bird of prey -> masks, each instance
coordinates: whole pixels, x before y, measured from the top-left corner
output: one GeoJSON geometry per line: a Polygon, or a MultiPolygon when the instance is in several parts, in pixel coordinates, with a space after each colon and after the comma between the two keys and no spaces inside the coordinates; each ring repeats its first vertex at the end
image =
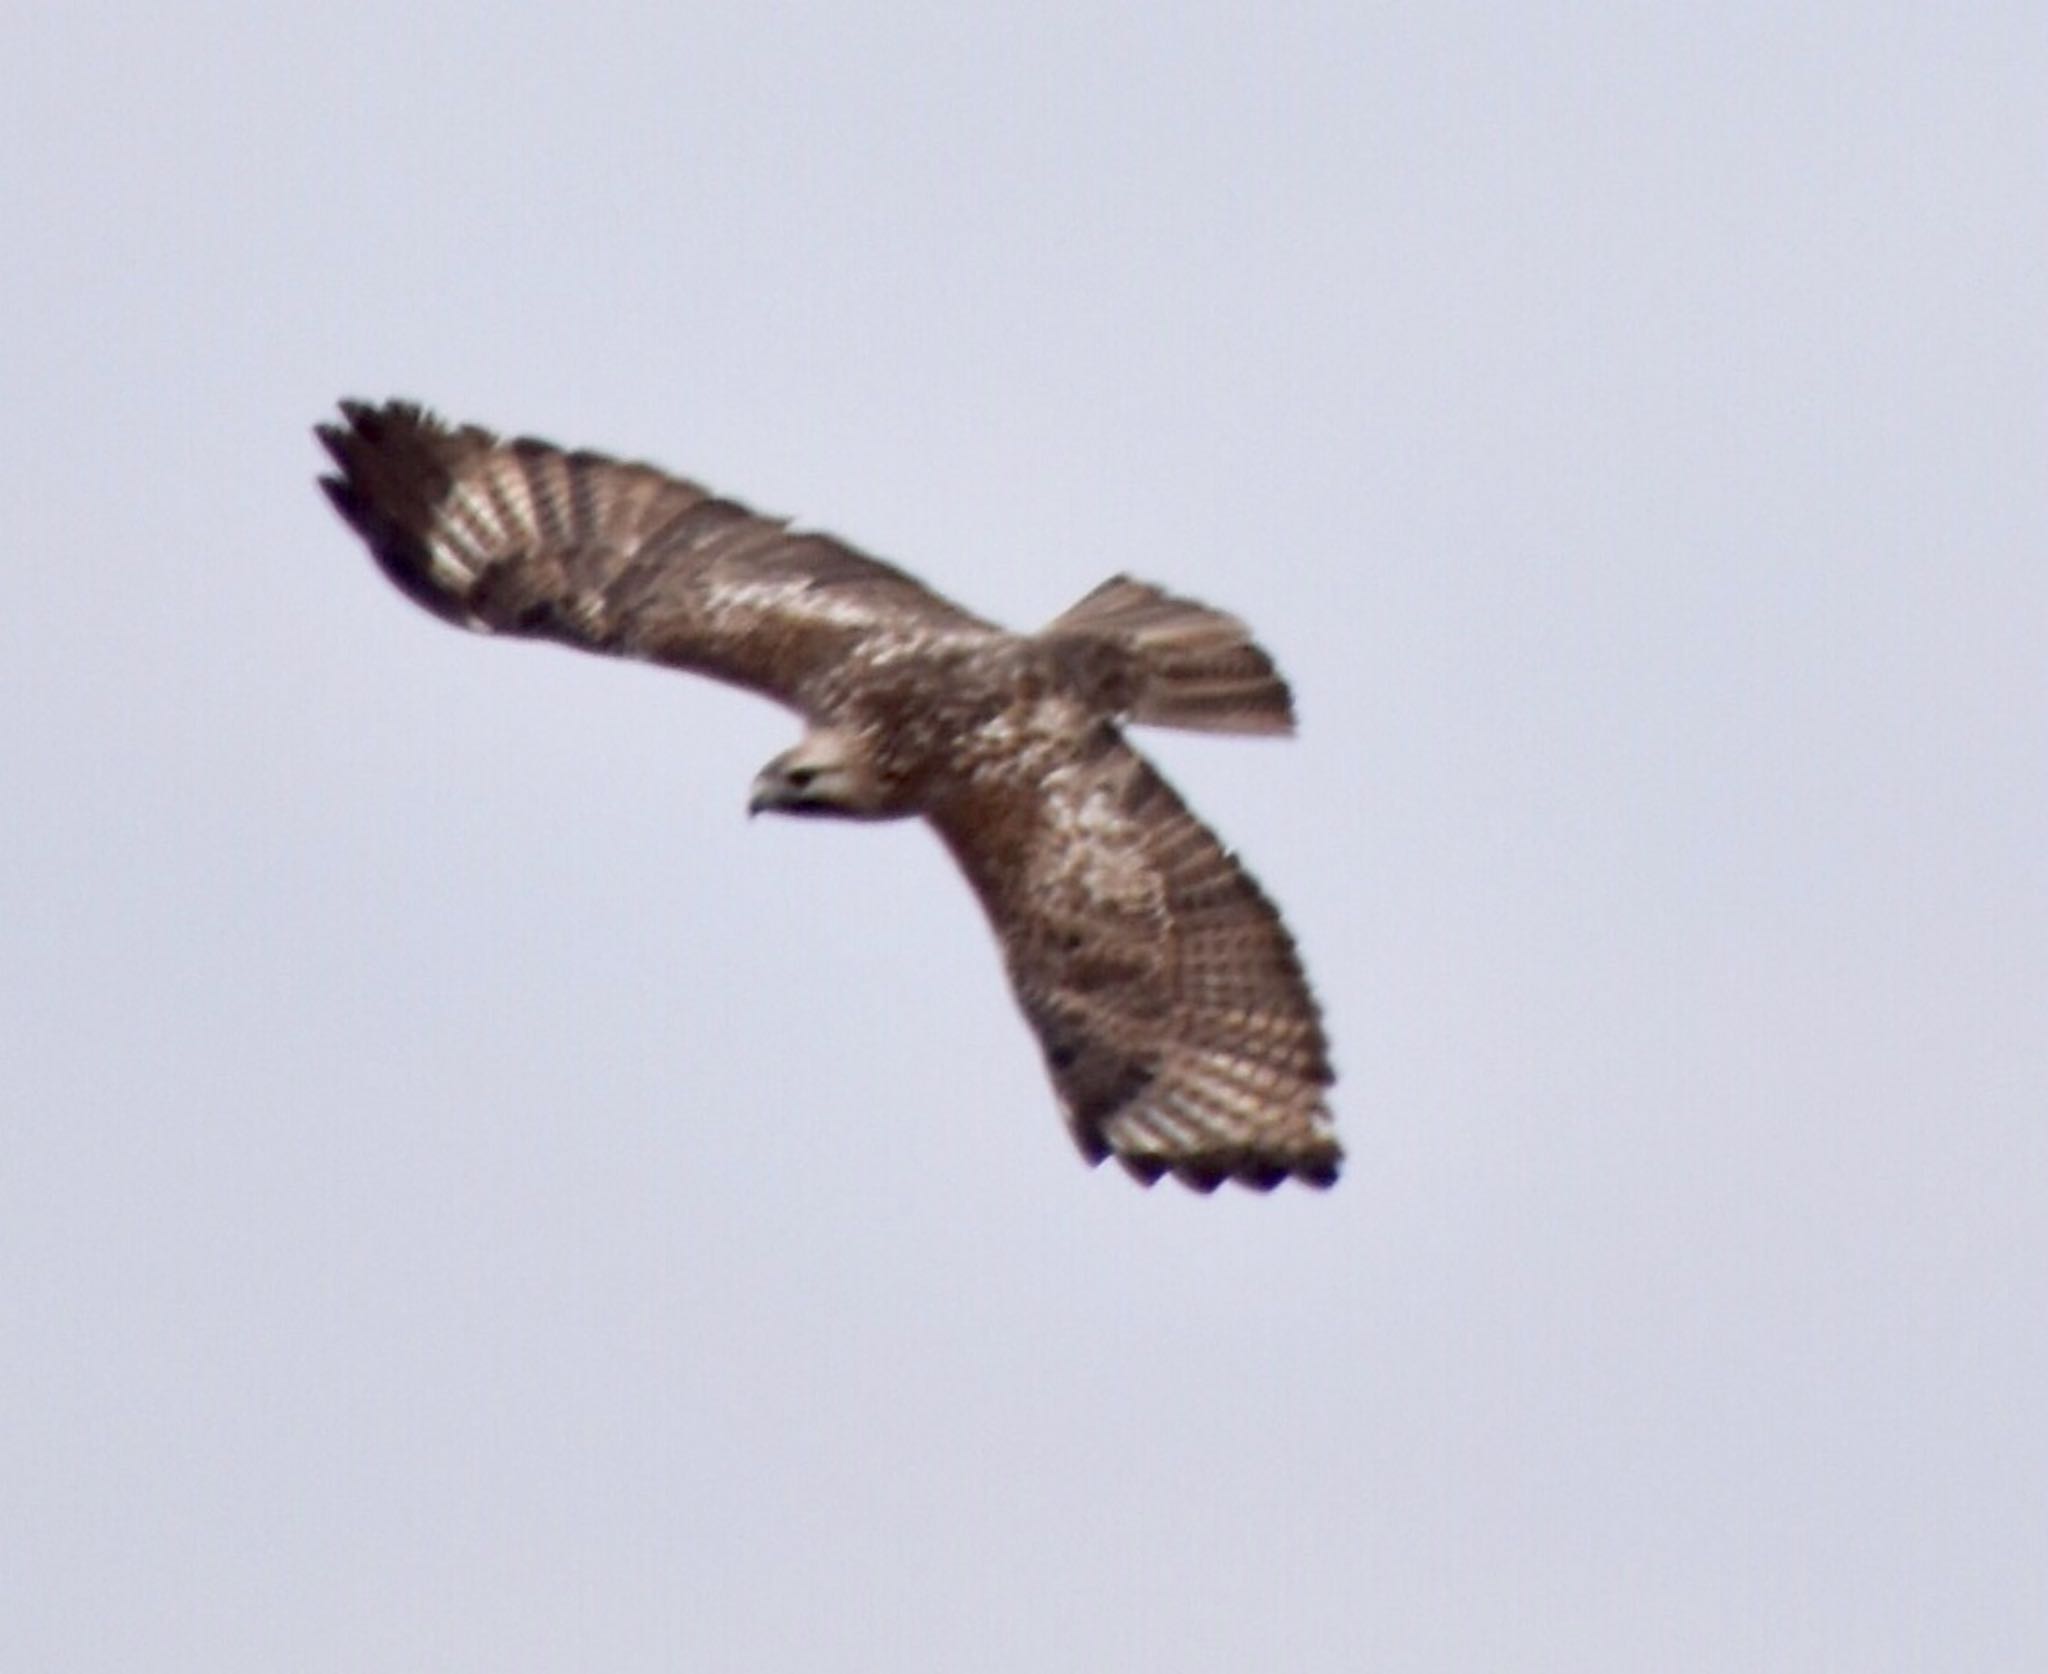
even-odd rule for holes
{"type": "Polygon", "coordinates": [[[1021,1008],[1037,1035],[1072,1136],[1091,1164],[1111,1155],[1148,1186],[1165,1173],[1203,1192],[1230,1178],[1263,1191],[1289,1178],[1324,1187],[1336,1180],[1342,1153],[1324,1097],[1333,1077],[1320,1019],[1290,935],[1260,887],[1123,734],[1124,722],[1268,736],[1293,730],[1291,696],[1240,620],[1122,575],[1104,583],[1034,636],[1010,633],[944,600],[909,575],[822,533],[802,531],[649,466],[444,423],[414,404],[349,402],[316,433],[338,468],[321,486],[397,588],[433,614],[469,630],[538,638],[713,676],[795,709],[809,729],[753,780],[750,810],[859,819],[923,816],[951,851],[986,910],[1021,1008]]]}

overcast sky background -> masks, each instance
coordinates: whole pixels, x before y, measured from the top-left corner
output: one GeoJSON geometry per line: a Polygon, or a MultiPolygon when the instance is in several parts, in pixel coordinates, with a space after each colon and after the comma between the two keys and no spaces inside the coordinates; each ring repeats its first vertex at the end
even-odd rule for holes
{"type": "Polygon", "coordinates": [[[2048,211],[2048,10],[2008,5],[912,7],[15,6],[0,24],[0,440],[10,507],[0,684],[0,1667],[27,1670],[2037,1669],[2048,1664],[2048,211]],[[339,395],[416,395],[460,418],[652,458],[897,560],[978,610],[1033,626],[1122,568],[1244,613],[1294,681],[1299,741],[1143,740],[1283,904],[1328,1008],[1350,1170],[1332,1194],[1144,1191],[1075,1158],[971,897],[925,830],[743,820],[746,783],[794,720],[706,681],[449,632],[387,587],[315,491],[311,426],[339,395]]]}

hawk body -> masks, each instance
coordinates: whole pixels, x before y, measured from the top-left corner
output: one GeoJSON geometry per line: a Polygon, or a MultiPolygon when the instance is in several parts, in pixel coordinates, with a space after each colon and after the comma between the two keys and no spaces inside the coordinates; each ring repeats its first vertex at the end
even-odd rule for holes
{"type": "Polygon", "coordinates": [[[1342,1157],[1323,1095],[1333,1078],[1316,1006],[1287,931],[1261,889],[1121,733],[1123,721],[1262,734],[1292,730],[1291,698],[1271,662],[1236,619],[1122,576],[1107,582],[1037,635],[1014,635],[946,601],[906,574],[825,535],[800,531],[650,467],[440,423],[412,404],[343,404],[343,422],[318,429],[339,470],[321,484],[390,579],[424,609],[471,630],[540,638],[699,672],[769,696],[804,715],[811,730],[756,778],[753,808],[857,818],[925,817],[936,829],[982,901],[1077,1143],[1091,1162],[1113,1155],[1147,1184],[1167,1172],[1203,1191],[1230,1177],[1263,1190],[1289,1177],[1329,1185],[1342,1157]]]}

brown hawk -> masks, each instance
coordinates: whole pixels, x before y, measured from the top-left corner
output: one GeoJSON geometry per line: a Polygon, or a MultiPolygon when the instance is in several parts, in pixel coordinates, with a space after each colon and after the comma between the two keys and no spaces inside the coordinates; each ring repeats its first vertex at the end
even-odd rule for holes
{"type": "Polygon", "coordinates": [[[1111,1154],[1145,1184],[1167,1173],[1204,1192],[1229,1178],[1264,1190],[1290,1177],[1323,1187],[1336,1179],[1342,1154],[1324,1098],[1333,1078],[1319,1016],[1290,936],[1259,886],[1124,737],[1120,722],[1253,734],[1289,733],[1292,699],[1269,659],[1237,619],[1123,576],[1110,579],[1036,635],[1012,634],[959,608],[892,566],[646,466],[442,423],[414,404],[350,404],[316,432],[340,470],[321,485],[389,578],[418,604],[465,629],[549,639],[710,675],[776,699],[803,715],[810,730],[755,778],[749,808],[870,820],[922,815],[949,847],[984,905],[1078,1146],[1091,1163],[1111,1154]]]}

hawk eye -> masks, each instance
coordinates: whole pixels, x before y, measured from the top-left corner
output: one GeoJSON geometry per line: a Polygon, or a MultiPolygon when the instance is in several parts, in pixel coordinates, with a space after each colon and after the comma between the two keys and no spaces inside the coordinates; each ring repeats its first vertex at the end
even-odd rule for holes
{"type": "Polygon", "coordinates": [[[818,768],[807,766],[791,767],[786,774],[787,782],[792,788],[801,790],[809,787],[818,776],[818,768]]]}

